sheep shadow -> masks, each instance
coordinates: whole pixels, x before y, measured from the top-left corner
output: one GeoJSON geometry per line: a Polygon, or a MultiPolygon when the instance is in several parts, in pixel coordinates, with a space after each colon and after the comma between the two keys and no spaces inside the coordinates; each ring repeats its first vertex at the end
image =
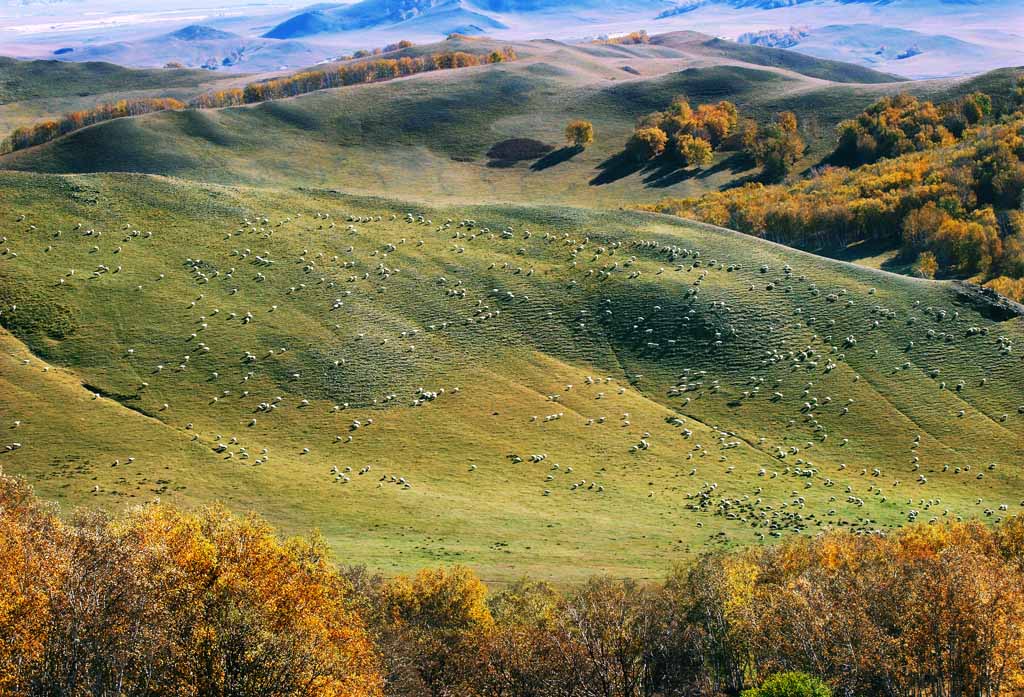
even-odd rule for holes
{"type": "Polygon", "coordinates": [[[566,146],[547,154],[536,161],[529,167],[533,171],[542,171],[568,161],[583,151],[583,148],[579,146],[566,146]]]}

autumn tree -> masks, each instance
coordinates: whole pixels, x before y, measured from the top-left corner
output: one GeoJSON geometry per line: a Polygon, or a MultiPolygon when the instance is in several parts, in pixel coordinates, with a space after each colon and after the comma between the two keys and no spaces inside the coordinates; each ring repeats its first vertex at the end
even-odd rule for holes
{"type": "Polygon", "coordinates": [[[934,279],[939,268],[937,260],[934,254],[928,250],[920,253],[914,265],[914,274],[922,278],[930,279],[934,279]]]}
{"type": "Polygon", "coordinates": [[[702,138],[689,135],[680,135],[675,140],[676,153],[685,166],[701,168],[711,164],[713,160],[713,151],[711,143],[702,138]]]}
{"type": "Polygon", "coordinates": [[[557,633],[557,621],[563,596],[547,583],[522,578],[492,597],[489,604],[495,623],[494,630],[488,634],[485,667],[478,674],[474,683],[484,695],[546,695],[571,694],[575,685],[575,678],[557,633]]]}
{"type": "Polygon", "coordinates": [[[558,608],[554,630],[556,642],[576,685],[599,697],[643,697],[668,692],[687,684],[694,662],[688,652],[689,646],[683,635],[676,631],[676,607],[669,596],[658,589],[648,589],[633,581],[595,578],[567,597],[558,608]]]}
{"type": "Polygon", "coordinates": [[[837,129],[838,141],[834,156],[837,161],[851,165],[872,163],[878,160],[950,145],[963,136],[969,127],[982,123],[993,114],[993,104],[990,96],[979,91],[961,98],[937,105],[906,94],[887,96],[870,106],[854,118],[840,123],[837,129]]]}
{"type": "Polygon", "coordinates": [[[328,560],[323,541],[315,537],[282,542],[267,524],[253,517],[242,519],[215,508],[194,515],[152,504],[118,519],[101,513],[75,513],[64,522],[38,503],[22,483],[0,474],[0,639],[0,690],[3,694],[180,696],[242,694],[257,697],[376,697],[382,693],[377,655],[358,613],[350,606],[348,586],[328,560]]]}
{"type": "Polygon", "coordinates": [[[627,151],[635,158],[640,161],[646,161],[659,156],[664,152],[668,141],[667,135],[660,128],[650,127],[645,127],[637,130],[627,144],[627,151]]]}
{"type": "Polygon", "coordinates": [[[762,168],[763,177],[769,181],[776,181],[784,178],[791,173],[794,166],[803,156],[805,149],[805,144],[798,132],[796,115],[792,112],[781,112],[776,117],[775,123],[767,126],[761,130],[755,142],[752,154],[757,162],[762,168]]]}
{"type": "Polygon", "coordinates": [[[0,470],[0,694],[28,694],[32,680],[47,655],[47,628],[53,619],[50,599],[59,580],[66,572],[67,564],[63,549],[64,528],[53,509],[37,501],[30,487],[22,480],[4,475],[0,470]]]}
{"type": "Polygon", "coordinates": [[[481,669],[480,651],[495,624],[486,602],[487,588],[474,573],[465,567],[423,569],[413,576],[401,576],[387,584],[382,599],[387,632],[394,637],[390,643],[403,651],[406,670],[389,684],[389,691],[405,695],[429,694],[438,697],[463,684],[481,669]]]}
{"type": "Polygon", "coordinates": [[[594,129],[591,122],[583,120],[573,120],[566,126],[565,133],[566,141],[573,146],[580,149],[584,148],[594,141],[594,129]]]}

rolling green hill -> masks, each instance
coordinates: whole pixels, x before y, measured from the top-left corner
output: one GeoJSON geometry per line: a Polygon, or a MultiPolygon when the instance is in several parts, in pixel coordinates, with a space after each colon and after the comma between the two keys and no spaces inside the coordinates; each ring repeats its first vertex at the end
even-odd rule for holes
{"type": "Polygon", "coordinates": [[[213,185],[144,174],[55,175],[0,173],[0,415],[0,467],[33,480],[41,495],[64,503],[118,508],[158,496],[190,506],[217,499],[239,510],[256,509],[288,531],[318,527],[343,559],[391,572],[444,562],[469,562],[494,581],[529,573],[568,582],[598,572],[644,577],[662,574],[668,561],[711,547],[754,544],[831,527],[887,530],[913,518],[998,517],[1020,509],[1024,444],[1024,369],[1016,347],[1024,337],[1018,310],[956,284],[921,281],[832,261],[734,233],[662,216],[550,206],[468,205],[432,206],[311,188],[276,189],[213,185]]]}
{"type": "Polygon", "coordinates": [[[201,92],[239,80],[239,76],[226,77],[210,75],[209,71],[177,69],[131,69],[105,62],[90,62],[76,63],[51,60],[22,61],[0,56],[0,132],[5,135],[17,127],[31,124],[38,120],[120,99],[165,96],[187,99],[201,92]]]}
{"type": "Polygon", "coordinates": [[[195,87],[210,80],[209,72],[195,70],[137,70],[102,62],[75,63],[52,60],[21,61],[0,56],[0,104],[50,97],[83,96],[96,94],[179,87],[195,87]]]}
{"type": "Polygon", "coordinates": [[[756,65],[779,67],[810,77],[841,83],[859,83],[863,84],[905,82],[905,78],[849,63],[817,58],[793,51],[738,43],[716,38],[701,42],[700,46],[711,54],[733,59],[756,65]]]}
{"type": "MultiPolygon", "coordinates": [[[[721,58],[706,48],[706,37],[686,35],[665,38],[666,43],[634,46],[570,45],[544,40],[513,45],[521,58],[513,63],[429,74],[383,83],[340,88],[247,107],[157,114],[99,124],[43,146],[0,158],[0,168],[57,173],[127,171],[169,175],[222,184],[314,186],[427,201],[509,201],[618,207],[670,197],[693,196],[740,182],[756,174],[749,161],[734,153],[720,153],[712,167],[696,173],[625,164],[618,156],[638,117],[666,106],[676,94],[686,94],[692,103],[732,99],[743,113],[765,122],[781,109],[797,112],[809,147],[801,167],[817,165],[834,147],[834,125],[867,107],[881,95],[904,90],[924,95],[953,93],[975,83],[949,81],[879,84],[832,83],[788,70],[721,58]],[[593,121],[598,139],[582,154],[562,149],[543,159],[513,163],[490,161],[487,151],[508,139],[530,138],[560,149],[565,124],[575,117],[593,121]]],[[[443,43],[443,49],[478,50],[499,46],[494,41],[461,39],[443,43]]],[[[990,78],[993,85],[1012,84],[1011,73],[990,78]]],[[[440,50],[437,45],[412,47],[410,54],[440,50]]]]}

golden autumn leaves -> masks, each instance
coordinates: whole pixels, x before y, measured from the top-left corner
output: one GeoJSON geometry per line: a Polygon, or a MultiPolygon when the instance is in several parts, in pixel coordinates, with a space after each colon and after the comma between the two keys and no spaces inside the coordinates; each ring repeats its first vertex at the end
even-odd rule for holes
{"type": "Polygon", "coordinates": [[[0,695],[218,695],[352,697],[435,695],[569,697],[577,694],[611,697],[736,694],[761,685],[750,697],[784,695],[788,684],[809,695],[845,694],[923,697],[1014,694],[1024,688],[1024,520],[1013,516],[995,528],[976,523],[917,524],[883,537],[834,532],[754,549],[712,554],[673,569],[664,581],[644,583],[601,577],[561,591],[539,581],[521,580],[494,594],[466,567],[440,568],[388,579],[331,564],[323,541],[316,536],[282,540],[266,522],[213,508],[190,514],[162,504],[149,504],[119,517],[83,512],[61,519],[21,481],[0,475],[0,695]]]}
{"type": "Polygon", "coordinates": [[[379,660],[362,618],[349,606],[346,583],[327,561],[323,542],[317,538],[280,541],[266,523],[254,518],[239,519],[218,508],[191,514],[160,505],[144,506],[119,519],[96,513],[77,514],[67,521],[56,518],[54,511],[35,500],[22,482],[0,475],[0,689],[0,694],[131,695],[309,694],[336,697],[361,697],[381,694],[379,660]]]}
{"type": "MultiPolygon", "coordinates": [[[[852,168],[827,167],[814,171],[813,176],[786,184],[769,186],[756,183],[691,199],[667,199],[649,208],[697,219],[804,248],[841,248],[861,241],[882,241],[900,249],[918,275],[929,278],[939,275],[974,277],[1016,300],[1024,297],[1024,215],[1017,209],[1024,191],[1024,100],[1024,91],[1009,98],[1017,110],[995,116],[990,97],[976,93],[939,107],[910,97],[885,98],[839,128],[838,145],[833,157],[852,162],[868,162],[852,168]]],[[[776,128],[785,132],[788,128],[780,122],[776,128]]]]}

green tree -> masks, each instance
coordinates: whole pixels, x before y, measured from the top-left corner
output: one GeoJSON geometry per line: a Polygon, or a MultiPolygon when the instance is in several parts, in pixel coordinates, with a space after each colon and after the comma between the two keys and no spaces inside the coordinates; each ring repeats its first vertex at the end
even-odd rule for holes
{"type": "Polygon", "coordinates": [[[746,690],[742,693],[742,697],[831,697],[832,693],[828,685],[816,677],[800,672],[786,672],[776,674],[768,678],[758,687],[746,690]]]}

